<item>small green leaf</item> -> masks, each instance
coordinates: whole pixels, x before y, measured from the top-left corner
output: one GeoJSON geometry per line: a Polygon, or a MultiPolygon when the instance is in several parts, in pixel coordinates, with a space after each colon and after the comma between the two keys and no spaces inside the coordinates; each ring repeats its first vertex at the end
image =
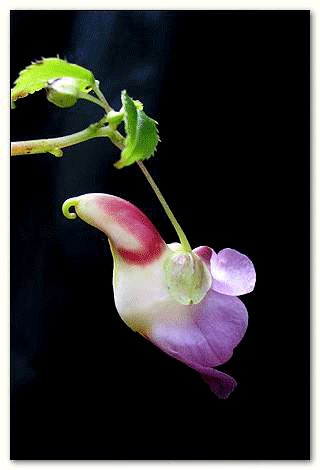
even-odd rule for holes
{"type": "Polygon", "coordinates": [[[119,161],[114,164],[116,168],[120,169],[133,163],[138,160],[143,160],[152,156],[156,149],[159,139],[157,127],[157,122],[149,117],[144,113],[142,104],[138,101],[133,101],[128,95],[125,89],[121,94],[122,106],[124,113],[125,128],[126,132],[125,146],[121,153],[121,157],[119,161]]]}
{"type": "Polygon", "coordinates": [[[64,77],[71,77],[77,80],[81,92],[89,92],[95,85],[95,80],[93,74],[88,70],[82,67],[68,62],[59,58],[44,58],[35,62],[20,72],[19,76],[14,83],[14,87],[11,91],[11,105],[13,109],[15,106],[14,102],[18,99],[26,96],[40,90],[48,85],[48,81],[64,77]]]}
{"type": "Polygon", "coordinates": [[[55,148],[48,151],[48,152],[57,157],[62,157],[63,155],[63,151],[59,148],[55,148]]]}

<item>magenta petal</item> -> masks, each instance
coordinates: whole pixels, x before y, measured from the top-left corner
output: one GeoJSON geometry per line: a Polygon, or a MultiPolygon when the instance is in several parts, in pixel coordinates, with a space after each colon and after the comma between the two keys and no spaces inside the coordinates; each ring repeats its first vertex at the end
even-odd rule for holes
{"type": "Polygon", "coordinates": [[[215,254],[214,250],[211,248],[207,246],[200,246],[196,248],[192,250],[192,251],[200,257],[201,257],[204,262],[209,266],[210,265],[210,261],[213,253],[215,254]]]}
{"type": "Polygon", "coordinates": [[[233,378],[227,379],[211,368],[223,364],[231,358],[234,349],[243,337],[247,327],[248,317],[246,307],[238,298],[223,295],[210,290],[202,302],[196,305],[182,306],[184,310],[181,322],[155,322],[148,334],[150,340],[168,354],[198,371],[210,385],[213,391],[219,395],[223,388],[232,391],[235,385],[233,378]],[[221,381],[224,381],[224,386],[221,381]]]}
{"type": "Polygon", "coordinates": [[[210,263],[211,272],[213,279],[211,288],[215,291],[225,295],[234,296],[242,295],[251,292],[254,288],[256,280],[256,275],[254,266],[248,257],[235,250],[228,248],[222,250],[217,254],[213,252],[210,263]]]}

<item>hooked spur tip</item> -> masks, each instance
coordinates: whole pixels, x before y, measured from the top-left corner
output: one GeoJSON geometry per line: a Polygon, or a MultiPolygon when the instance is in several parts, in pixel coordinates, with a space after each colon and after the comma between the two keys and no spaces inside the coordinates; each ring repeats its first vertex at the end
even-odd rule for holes
{"type": "Polygon", "coordinates": [[[69,219],[74,219],[77,217],[76,208],[77,207],[79,203],[79,199],[77,198],[69,198],[63,203],[62,207],[62,211],[64,216],[69,219]],[[70,212],[70,208],[72,208],[73,206],[75,210],[74,212],[70,212]]]}

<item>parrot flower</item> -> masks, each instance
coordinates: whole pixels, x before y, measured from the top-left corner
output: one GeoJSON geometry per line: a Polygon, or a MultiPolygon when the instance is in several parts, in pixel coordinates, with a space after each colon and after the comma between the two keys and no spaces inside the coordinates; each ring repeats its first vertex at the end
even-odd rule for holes
{"type": "Polygon", "coordinates": [[[99,193],[91,193],[68,199],[63,205],[63,213],[67,218],[74,219],[78,215],[82,220],[104,232],[108,237],[114,261],[113,282],[115,305],[122,320],[133,330],[138,332],[166,353],[196,370],[219,398],[226,399],[238,384],[232,377],[215,369],[229,360],[245,333],[248,321],[248,314],[245,306],[237,296],[251,292],[254,288],[256,277],[254,266],[249,258],[235,250],[227,248],[217,253],[207,246],[201,246],[191,251],[185,251],[179,243],[166,244],[155,227],[142,211],[129,202],[116,196],[99,193]],[[68,211],[74,206],[75,213],[68,211]]]}

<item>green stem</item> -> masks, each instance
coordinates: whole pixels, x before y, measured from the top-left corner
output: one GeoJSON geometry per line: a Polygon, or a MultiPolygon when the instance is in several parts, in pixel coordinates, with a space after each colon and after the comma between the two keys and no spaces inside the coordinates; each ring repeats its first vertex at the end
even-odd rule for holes
{"type": "Polygon", "coordinates": [[[86,100],[94,103],[101,107],[105,110],[105,106],[104,103],[101,102],[100,99],[99,99],[94,96],[84,92],[80,92],[79,94],[79,98],[81,99],[85,99],[86,100]]]}
{"type": "Polygon", "coordinates": [[[59,149],[74,145],[96,137],[109,137],[112,142],[120,149],[124,147],[124,137],[117,131],[108,126],[103,126],[99,123],[89,125],[89,127],[79,132],[66,136],[56,138],[25,141],[13,142],[11,144],[11,156],[45,153],[48,152],[53,154],[56,156],[62,156],[62,151],[59,149]]]}
{"type": "Polygon", "coordinates": [[[113,111],[113,109],[109,104],[100,89],[99,86],[98,82],[96,80],[96,83],[94,87],[93,86],[93,91],[95,92],[99,99],[102,104],[102,105],[106,112],[107,113],[111,111],[113,111]]]}
{"type": "Polygon", "coordinates": [[[191,252],[192,249],[182,229],[172,212],[164,198],[155,182],[146,168],[142,161],[136,161],[148,181],[159,200],[162,206],[171,222],[175,229],[179,237],[180,241],[182,247],[185,252],[191,252]]]}

